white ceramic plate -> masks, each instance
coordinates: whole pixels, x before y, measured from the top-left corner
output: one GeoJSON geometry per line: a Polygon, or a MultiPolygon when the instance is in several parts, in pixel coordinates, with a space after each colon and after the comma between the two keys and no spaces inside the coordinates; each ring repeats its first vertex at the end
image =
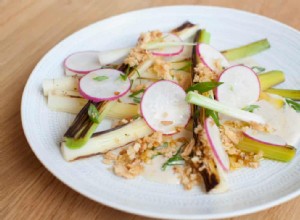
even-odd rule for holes
{"type": "MultiPolygon", "coordinates": [[[[46,101],[41,92],[43,80],[47,78],[55,78],[63,76],[62,62],[65,57],[75,51],[90,50],[104,50],[133,45],[141,32],[155,29],[168,30],[177,26],[187,20],[198,23],[212,33],[212,45],[220,50],[240,45],[264,38],[268,38],[272,46],[270,50],[254,57],[260,64],[268,69],[280,69],[286,73],[286,82],[282,87],[299,88],[300,82],[300,56],[300,33],[294,29],[280,23],[264,17],[240,11],[225,8],[194,6],[177,6],[169,7],[154,8],[127,13],[104,20],[91,25],[73,34],[58,44],[43,57],[31,74],[24,91],[22,103],[22,119],[24,131],[32,149],[44,166],[60,180],[83,195],[100,203],[131,213],[160,218],[183,219],[224,218],[254,212],[271,207],[296,197],[300,194],[300,157],[299,150],[296,157],[291,163],[283,163],[268,161],[264,161],[259,169],[243,169],[229,175],[231,191],[220,195],[208,195],[204,193],[197,187],[191,191],[184,191],[180,185],[166,185],[147,181],[141,177],[133,180],[125,180],[114,175],[102,164],[100,155],[90,158],[71,163],[65,162],[60,153],[59,146],[62,136],[73,118],[70,114],[52,112],[47,108],[46,101]]],[[[102,126],[107,128],[109,124],[107,120],[102,126]]]]}

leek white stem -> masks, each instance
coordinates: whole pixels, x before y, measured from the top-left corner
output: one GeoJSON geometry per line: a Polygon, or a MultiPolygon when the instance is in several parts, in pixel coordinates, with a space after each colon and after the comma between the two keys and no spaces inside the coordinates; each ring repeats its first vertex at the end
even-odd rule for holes
{"type": "Polygon", "coordinates": [[[265,124],[265,120],[260,116],[243,110],[230,107],[219,102],[206,97],[195,92],[189,92],[186,97],[186,101],[192,104],[198,105],[208,109],[210,109],[238,119],[247,122],[254,122],[258,123],[265,124]]]}
{"type": "Polygon", "coordinates": [[[61,149],[63,156],[66,161],[72,161],[76,159],[95,155],[96,154],[104,153],[110,150],[123,146],[132,142],[140,138],[150,135],[153,131],[147,124],[144,120],[140,118],[124,126],[111,131],[105,132],[96,136],[92,137],[83,147],[76,149],[71,149],[66,146],[65,142],[62,142],[61,149]]]}
{"type": "Polygon", "coordinates": [[[185,42],[149,42],[151,43],[147,43],[144,47],[144,49],[149,50],[154,49],[158,49],[167,47],[182,46],[192,46],[196,45],[195,43],[185,42]]]}

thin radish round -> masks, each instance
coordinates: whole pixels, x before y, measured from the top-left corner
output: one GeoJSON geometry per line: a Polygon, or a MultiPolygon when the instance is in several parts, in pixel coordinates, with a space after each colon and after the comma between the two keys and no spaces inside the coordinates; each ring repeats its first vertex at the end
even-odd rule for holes
{"type": "MultiPolygon", "coordinates": [[[[165,57],[174,56],[179,54],[183,51],[184,47],[185,46],[179,45],[177,46],[168,46],[158,49],[154,49],[150,50],[151,53],[156,56],[163,56],[165,57]]],[[[163,36],[164,42],[182,42],[182,40],[177,36],[173,34],[166,34],[163,36]]]]}
{"type": "Polygon", "coordinates": [[[78,74],[86,74],[93,71],[97,70],[101,68],[101,66],[98,59],[98,53],[100,52],[94,51],[84,51],[82,52],[77,52],[70,55],[64,60],[64,64],[65,70],[67,75],[78,74]]]}
{"type": "Polygon", "coordinates": [[[124,81],[121,77],[122,72],[117,70],[111,69],[100,69],[87,74],[79,80],[79,90],[81,95],[85,98],[92,101],[97,102],[107,100],[114,100],[124,95],[129,91],[130,87],[130,81],[127,77],[124,81]]]}
{"type": "Polygon", "coordinates": [[[179,132],[180,128],[182,128],[186,126],[189,120],[191,113],[190,105],[185,101],[186,92],[177,84],[171,81],[163,80],[152,84],[145,92],[142,98],[141,105],[141,111],[144,118],[147,123],[153,130],[161,132],[164,134],[173,134],[179,132]]]}
{"type": "Polygon", "coordinates": [[[207,118],[205,121],[204,126],[207,136],[209,143],[212,149],[214,155],[217,160],[223,169],[225,171],[229,171],[230,167],[230,163],[228,155],[225,150],[224,148],[221,140],[219,128],[217,126],[211,118],[207,118]]]}
{"type": "Polygon", "coordinates": [[[196,50],[203,64],[205,65],[213,71],[218,73],[219,72],[223,69],[221,68],[227,68],[229,65],[229,63],[225,57],[217,50],[211,46],[207,44],[203,43],[197,45],[197,50],[196,50]]]}
{"type": "Polygon", "coordinates": [[[243,132],[244,135],[254,140],[262,143],[265,144],[280,146],[285,146],[287,145],[286,141],[282,138],[280,136],[264,132],[254,130],[249,128],[244,131],[243,132]]]}
{"type": "Polygon", "coordinates": [[[242,108],[248,105],[252,104],[258,100],[260,93],[260,83],[258,78],[255,72],[250,68],[243,65],[236,65],[229,68],[223,71],[219,77],[218,81],[224,83],[219,86],[215,89],[216,99],[220,102],[238,108],[242,108]]]}

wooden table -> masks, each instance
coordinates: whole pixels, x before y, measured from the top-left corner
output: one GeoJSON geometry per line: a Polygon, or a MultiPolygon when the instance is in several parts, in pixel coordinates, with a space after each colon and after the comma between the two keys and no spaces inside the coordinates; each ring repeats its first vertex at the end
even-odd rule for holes
{"type": "MultiPolygon", "coordinates": [[[[180,4],[215,5],[236,8],[264,15],[278,20],[300,30],[300,5],[299,0],[276,0],[272,1],[264,0],[215,0],[193,0],[187,1],[181,0],[154,0],[150,1],[132,0],[116,0],[112,1],[102,0],[43,0],[0,0],[0,48],[1,84],[0,88],[1,94],[0,123],[1,153],[1,219],[119,219],[126,220],[146,218],[129,214],[106,207],[90,200],[70,189],[54,177],[37,159],[31,150],[24,136],[21,124],[20,111],[21,95],[26,82],[33,68],[45,53],[64,38],[79,29],[89,24],[114,15],[129,11],[156,6],[180,4]]],[[[232,219],[300,219],[300,197],[293,200],[279,206],[257,213],[232,219]]]]}

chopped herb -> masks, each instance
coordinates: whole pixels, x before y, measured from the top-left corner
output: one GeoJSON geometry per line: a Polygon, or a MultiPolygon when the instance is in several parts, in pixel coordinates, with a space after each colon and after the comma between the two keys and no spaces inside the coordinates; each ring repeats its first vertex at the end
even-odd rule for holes
{"type": "Polygon", "coordinates": [[[127,75],[125,74],[120,74],[120,79],[124,81],[126,81],[127,77],[127,75]]]}
{"type": "Polygon", "coordinates": [[[135,97],[138,95],[144,92],[145,90],[146,89],[143,89],[139,90],[135,92],[133,92],[130,96],[129,94],[130,99],[131,97],[135,103],[140,103],[141,102],[141,98],[139,97],[135,97]]]}
{"type": "Polygon", "coordinates": [[[120,74],[120,79],[124,81],[127,80],[129,72],[130,72],[130,66],[127,66],[126,70],[124,74],[120,74]]]}
{"type": "Polygon", "coordinates": [[[142,89],[134,92],[130,95],[128,96],[132,98],[133,98],[139,94],[144,92],[145,90],[146,89],[142,89]]]}
{"type": "Polygon", "coordinates": [[[141,76],[137,68],[135,67],[134,66],[134,70],[137,72],[138,76],[138,77],[142,77],[141,76]]]}
{"type": "Polygon", "coordinates": [[[140,103],[141,102],[141,98],[137,97],[134,97],[132,98],[135,103],[140,103]]]}
{"type": "Polygon", "coordinates": [[[187,64],[182,67],[178,69],[176,69],[174,70],[181,71],[189,71],[191,67],[192,63],[191,61],[187,61],[186,63],[187,64]]]}
{"type": "Polygon", "coordinates": [[[209,109],[205,109],[205,112],[207,117],[209,116],[213,119],[215,123],[218,127],[220,126],[219,117],[217,112],[209,109]]]}
{"type": "Polygon", "coordinates": [[[136,119],[142,116],[139,115],[141,114],[136,114],[138,115],[133,116],[132,119],[136,119]]]}
{"type": "Polygon", "coordinates": [[[163,164],[161,169],[164,171],[166,170],[167,166],[178,165],[182,165],[184,161],[184,160],[181,155],[181,153],[182,149],[185,144],[183,144],[178,150],[175,155],[174,155],[170,158],[163,164]]]}
{"type": "Polygon", "coordinates": [[[159,151],[158,153],[152,156],[151,159],[155,158],[157,156],[162,155],[159,151]]]}
{"type": "Polygon", "coordinates": [[[186,91],[187,92],[196,90],[197,91],[200,93],[203,93],[211,90],[217,87],[222,84],[224,83],[222,82],[202,82],[195,84],[189,87],[186,91]]]}
{"type": "Polygon", "coordinates": [[[299,113],[300,111],[300,104],[290,99],[286,99],[288,98],[285,99],[287,104],[291,107],[297,112],[299,113]]]}
{"type": "Polygon", "coordinates": [[[250,105],[248,106],[247,106],[241,109],[252,113],[253,113],[254,110],[260,107],[257,105],[250,105]]]}
{"type": "Polygon", "coordinates": [[[257,73],[260,73],[266,70],[264,67],[256,66],[252,66],[251,69],[257,73]]]}
{"type": "Polygon", "coordinates": [[[89,106],[88,110],[88,114],[91,121],[95,123],[100,123],[100,115],[98,110],[95,106],[95,105],[91,103],[89,106]]]}
{"type": "Polygon", "coordinates": [[[165,148],[169,146],[168,142],[164,142],[161,146],[163,148],[165,148]]]}
{"type": "Polygon", "coordinates": [[[94,77],[93,80],[98,81],[108,80],[107,79],[109,78],[106,76],[96,76],[98,77],[94,77]]]}

